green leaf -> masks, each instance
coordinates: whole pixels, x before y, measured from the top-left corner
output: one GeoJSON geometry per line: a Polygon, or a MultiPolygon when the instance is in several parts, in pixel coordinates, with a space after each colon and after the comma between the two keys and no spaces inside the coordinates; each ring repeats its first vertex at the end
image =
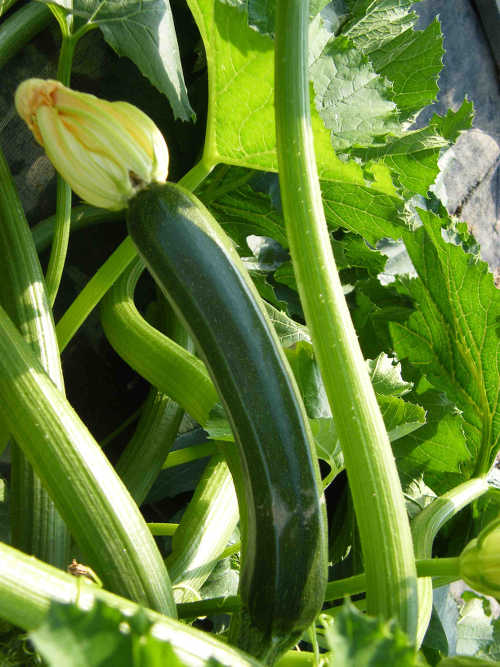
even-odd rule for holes
{"type": "Polygon", "coordinates": [[[467,99],[465,99],[459,109],[455,112],[451,109],[447,111],[446,115],[442,117],[434,114],[429,124],[437,128],[441,136],[451,143],[456,141],[461,132],[471,128],[474,116],[473,103],[467,99]]]}
{"type": "Polygon", "coordinates": [[[315,93],[315,105],[327,129],[331,131],[330,137],[333,147],[338,150],[345,150],[354,145],[370,145],[375,137],[399,130],[396,106],[391,99],[391,88],[389,83],[376,74],[371,63],[366,56],[345,37],[341,37],[328,44],[322,54],[312,65],[310,73],[315,93]]]}
{"type": "Polygon", "coordinates": [[[439,23],[437,19],[422,31],[408,30],[398,36],[391,42],[384,45],[381,49],[370,52],[370,58],[376,72],[390,80],[393,88],[392,97],[400,112],[402,120],[408,118],[435,100],[439,89],[437,82],[438,76],[442,68],[443,46],[443,40],[439,23]]]}
{"type": "Polygon", "coordinates": [[[437,133],[434,127],[430,126],[420,130],[407,133],[400,137],[390,137],[386,143],[379,145],[373,145],[365,149],[354,149],[349,153],[364,160],[381,160],[390,167],[392,171],[398,174],[400,182],[408,192],[426,195],[430,186],[434,181],[439,171],[437,163],[441,150],[449,145],[447,141],[437,133]]]}
{"type": "MultiPolygon", "coordinates": [[[[187,0],[199,28],[206,51],[209,79],[209,103],[207,137],[205,149],[206,160],[214,164],[219,162],[269,171],[277,171],[274,108],[274,45],[272,39],[248,27],[245,13],[232,6],[215,0],[187,0]]],[[[343,162],[336,156],[330,144],[329,135],[313,105],[312,111],[317,163],[321,178],[341,184],[368,186],[365,171],[355,162],[343,162]]],[[[374,194],[384,193],[395,197],[396,193],[386,169],[382,168],[370,178],[370,186],[374,194]]]]}
{"type": "Polygon", "coordinates": [[[416,12],[409,12],[415,0],[347,0],[346,4],[351,14],[347,23],[343,26],[342,33],[352,39],[360,49],[367,53],[382,49],[385,45],[403,32],[413,27],[417,19],[416,12]]]}
{"type": "Polygon", "coordinates": [[[377,400],[382,413],[390,441],[393,442],[421,428],[426,422],[425,410],[421,406],[413,404],[396,397],[379,395],[377,393],[377,400]]]}
{"type": "Polygon", "coordinates": [[[393,448],[403,487],[407,487],[414,480],[423,475],[425,482],[439,496],[469,478],[471,474],[470,468],[472,463],[471,454],[466,444],[463,427],[463,417],[444,399],[443,395],[431,389],[417,394],[415,398],[426,411],[426,425],[397,441],[393,448]]]}
{"type": "Polygon", "coordinates": [[[487,659],[468,656],[456,656],[445,658],[438,663],[437,667],[493,667],[493,665],[497,663],[487,659]]]}
{"type": "Polygon", "coordinates": [[[429,188],[434,182],[439,172],[438,161],[441,151],[455,141],[461,132],[471,127],[473,117],[472,104],[466,100],[457,112],[449,110],[444,118],[434,115],[429,125],[422,129],[406,133],[399,137],[389,137],[386,143],[379,145],[375,144],[366,148],[355,148],[350,151],[350,155],[358,157],[365,161],[371,160],[382,161],[394,172],[398,175],[399,181],[409,196],[416,193],[426,196],[429,188]]]}
{"type": "MultiPolygon", "coordinates": [[[[187,0],[200,31],[206,51],[209,81],[209,103],[205,158],[209,164],[222,163],[267,171],[277,171],[274,107],[274,44],[272,39],[248,27],[245,12],[238,10],[239,2],[228,4],[215,0],[187,0]]],[[[373,245],[383,237],[400,238],[405,227],[400,217],[402,201],[397,194],[389,168],[382,163],[362,166],[354,161],[339,160],[331,146],[330,135],[313,103],[311,109],[317,163],[320,176],[327,220],[331,227],[342,226],[361,235],[373,245]]],[[[234,202],[228,201],[228,209],[221,212],[224,219],[228,213],[228,225],[241,226],[242,232],[237,238],[241,239],[247,221],[240,210],[231,210],[234,202]]],[[[276,235],[268,234],[274,239],[281,240],[277,230],[276,235]]],[[[262,221],[260,209],[257,221],[262,221]]]]}
{"type": "Polygon", "coordinates": [[[461,656],[488,657],[500,658],[500,645],[498,641],[498,623],[492,615],[491,604],[487,599],[470,591],[466,591],[461,595],[466,604],[461,608],[457,628],[457,654],[461,656]]]}
{"type": "Polygon", "coordinates": [[[329,483],[331,483],[335,478],[344,468],[344,460],[343,455],[337,435],[337,432],[332,418],[323,418],[319,419],[312,419],[309,421],[313,437],[318,458],[328,463],[330,467],[330,472],[328,476],[329,483]]]}
{"type": "Polygon", "coordinates": [[[499,448],[500,416],[498,400],[500,390],[498,321],[500,313],[500,295],[484,262],[476,262],[459,247],[445,241],[441,233],[442,219],[426,211],[418,211],[424,225],[415,232],[405,234],[405,245],[420,278],[407,281],[405,288],[418,306],[418,311],[414,312],[405,323],[391,323],[390,328],[396,352],[401,359],[406,358],[422,372],[431,384],[446,395],[462,412],[467,445],[476,463],[475,475],[486,473],[492,464],[499,448]]]}
{"type": "Polygon", "coordinates": [[[286,355],[292,369],[301,393],[308,416],[312,419],[331,418],[331,413],[328,401],[319,369],[315,359],[311,343],[302,341],[291,347],[285,349],[286,355]]]}
{"type": "MultiPolygon", "coordinates": [[[[194,119],[194,113],[189,103],[181,65],[178,45],[169,0],[55,0],[55,4],[64,8],[68,13],[83,18],[90,24],[98,26],[101,30],[105,39],[118,55],[130,58],[155,87],[168,98],[175,117],[186,121],[194,119]]],[[[41,0],[48,3],[53,0],[41,0]]]]}
{"type": "Polygon", "coordinates": [[[375,71],[392,82],[392,91],[391,98],[397,105],[401,119],[407,118],[435,100],[438,90],[437,79],[442,67],[443,46],[439,22],[436,20],[423,31],[417,31],[413,29],[418,17],[415,12],[410,11],[413,4],[412,0],[349,0],[348,5],[353,15],[342,28],[342,33],[354,42],[357,48],[367,55],[372,63],[375,71]]]}
{"type": "Polygon", "coordinates": [[[186,663],[177,657],[170,644],[157,638],[151,634],[152,624],[141,611],[130,617],[125,617],[120,610],[111,607],[97,600],[91,610],[83,610],[74,605],[53,602],[43,624],[29,635],[35,646],[50,667],[59,667],[64,664],[73,667],[101,667],[106,664],[120,665],[120,667],[161,667],[167,664],[172,667],[185,667],[186,663]]]}
{"type": "Polygon", "coordinates": [[[342,179],[323,180],[321,184],[324,209],[328,225],[333,228],[341,227],[358,234],[374,247],[380,239],[387,237],[395,239],[401,238],[406,228],[401,216],[402,208],[402,201],[390,194],[383,193],[369,186],[370,172],[365,171],[366,182],[355,184],[346,182],[342,179]]]}
{"type": "Polygon", "coordinates": [[[268,236],[279,242],[284,248],[289,247],[282,217],[273,205],[268,194],[256,192],[250,185],[246,184],[225,194],[210,203],[209,208],[219,223],[240,248],[247,248],[246,239],[248,235],[268,236]]]}
{"type": "Polygon", "coordinates": [[[299,324],[282,312],[267,303],[264,303],[265,308],[283,347],[289,347],[300,341],[306,341],[310,343],[311,339],[307,328],[303,325],[299,324]]]}
{"type": "Polygon", "coordinates": [[[413,387],[413,384],[404,380],[401,375],[401,366],[388,356],[384,354],[381,354],[375,359],[367,361],[373,387],[376,393],[380,395],[399,397],[411,391],[413,387]]]}
{"type": "Polygon", "coordinates": [[[336,616],[334,621],[325,615],[320,616],[328,646],[334,657],[334,663],[345,667],[385,667],[389,665],[396,665],[400,667],[414,667],[425,665],[425,660],[418,654],[409,639],[393,622],[385,623],[378,619],[367,616],[358,611],[350,601],[346,600],[340,613],[336,616]]]}

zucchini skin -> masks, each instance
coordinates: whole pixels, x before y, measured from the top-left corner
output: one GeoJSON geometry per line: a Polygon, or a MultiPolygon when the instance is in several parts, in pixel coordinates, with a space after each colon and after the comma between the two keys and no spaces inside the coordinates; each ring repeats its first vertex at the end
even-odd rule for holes
{"type": "Polygon", "coordinates": [[[130,201],[127,221],[129,233],[150,272],[191,334],[215,384],[233,430],[241,461],[244,498],[238,497],[245,510],[243,563],[240,582],[240,596],[254,636],[246,650],[254,650],[261,642],[261,654],[268,654],[271,646],[288,648],[312,622],[321,609],[327,578],[327,551],[326,518],[317,462],[312,452],[310,431],[301,398],[281,347],[250,278],[231,242],[209,212],[193,194],[175,183],[149,185],[130,201]]]}

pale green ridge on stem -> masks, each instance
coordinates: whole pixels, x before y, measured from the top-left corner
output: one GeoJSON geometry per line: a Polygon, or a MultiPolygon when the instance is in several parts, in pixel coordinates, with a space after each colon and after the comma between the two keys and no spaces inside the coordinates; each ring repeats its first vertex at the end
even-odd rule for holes
{"type": "MultiPolygon", "coordinates": [[[[413,520],[411,525],[414,543],[415,557],[419,559],[427,559],[431,557],[434,539],[441,528],[447,522],[462,509],[488,491],[487,478],[473,478],[449,491],[436,499],[419,513],[413,520]]],[[[429,577],[418,580],[419,609],[417,633],[417,647],[422,644],[432,612],[433,597],[432,592],[432,581],[429,577]]]]}
{"type": "MultiPolygon", "coordinates": [[[[47,292],[50,305],[53,306],[57,295],[65,263],[70,234],[72,193],[71,188],[59,173],[57,179],[56,208],[54,234],[46,277],[47,292]]],[[[74,52],[78,39],[70,34],[67,29],[62,29],[62,39],[57,76],[58,80],[66,86],[70,85],[71,70],[74,52]]]]}
{"type": "MultiPolygon", "coordinates": [[[[26,555],[0,542],[0,616],[27,631],[33,630],[40,626],[47,614],[52,599],[62,603],[76,603],[82,609],[91,609],[97,599],[121,611],[127,616],[132,616],[139,610],[139,606],[130,600],[120,597],[89,583],[80,582],[74,577],[26,555]]],[[[222,664],[234,667],[262,667],[261,663],[217,639],[212,635],[193,628],[186,624],[159,614],[148,608],[142,609],[149,620],[155,624],[152,630],[155,637],[170,642],[176,654],[187,664],[193,667],[203,667],[212,656],[222,664]]]]}
{"type": "Polygon", "coordinates": [[[115,469],[139,507],[142,505],[160,472],[165,459],[176,438],[181,421],[185,411],[166,394],[155,389],[151,388],[141,412],[140,420],[134,433],[116,464],[115,469]]]}
{"type": "Polygon", "coordinates": [[[192,498],[183,515],[179,526],[172,540],[172,552],[167,560],[167,566],[174,589],[174,597],[178,603],[193,600],[193,593],[197,593],[212,571],[226,546],[238,522],[239,516],[238,502],[231,474],[223,456],[217,454],[210,461],[205,470],[192,498]]]}
{"type": "Polygon", "coordinates": [[[311,123],[307,66],[308,40],[308,3],[303,0],[277,0],[275,69],[275,99],[277,142],[281,195],[288,239],[300,296],[342,447],[360,533],[367,580],[367,612],[387,619],[395,616],[410,638],[415,639],[417,619],[417,584],[411,533],[400,483],[390,444],[352,323],[334,260],[324,214],[314,152],[311,123]]]}
{"type": "MultiPolygon", "coordinates": [[[[2,278],[0,282],[0,304],[5,308],[49,376],[58,388],[63,391],[64,385],[53,319],[47,298],[42,271],[30,231],[5,158],[0,149],[0,263],[2,267],[2,278]]],[[[69,546],[69,533],[40,481],[34,473],[20,448],[16,444],[12,451],[11,493],[10,505],[12,517],[12,540],[14,545],[59,567],[64,567],[68,564],[69,546]]]]}
{"type": "Polygon", "coordinates": [[[140,603],[172,616],[177,615],[167,571],[156,545],[136,505],[101,449],[63,395],[50,379],[4,311],[0,307],[0,411],[14,437],[49,493],[88,562],[110,589],[125,594],[140,603]]]}

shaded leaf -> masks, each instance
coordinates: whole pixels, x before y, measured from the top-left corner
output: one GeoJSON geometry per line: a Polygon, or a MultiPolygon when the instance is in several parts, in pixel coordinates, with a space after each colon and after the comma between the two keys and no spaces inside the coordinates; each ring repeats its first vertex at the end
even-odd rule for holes
{"type": "Polygon", "coordinates": [[[249,185],[243,185],[227,193],[208,204],[209,208],[219,223],[237,244],[241,249],[246,247],[246,240],[249,235],[269,236],[280,243],[284,248],[289,247],[281,214],[274,207],[269,196],[264,193],[257,192],[249,185]]]}
{"type": "Polygon", "coordinates": [[[186,121],[194,119],[194,113],[189,103],[183,75],[174,23],[169,0],[54,0],[55,4],[59,5],[69,13],[82,18],[100,28],[105,39],[118,55],[130,58],[155,87],[169,99],[175,117],[186,121]]]}
{"type": "Polygon", "coordinates": [[[291,367],[300,390],[308,416],[312,419],[331,418],[331,412],[318,365],[317,365],[311,343],[302,341],[291,347],[285,349],[286,355],[291,367]]]}

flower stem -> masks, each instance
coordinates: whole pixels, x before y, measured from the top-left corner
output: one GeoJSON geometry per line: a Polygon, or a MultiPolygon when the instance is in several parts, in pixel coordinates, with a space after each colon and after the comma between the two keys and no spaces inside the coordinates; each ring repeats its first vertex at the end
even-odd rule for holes
{"type": "Polygon", "coordinates": [[[395,617],[411,638],[415,637],[417,617],[417,585],[411,533],[400,482],[390,444],[349,313],[336,267],[324,214],[315,159],[311,123],[307,61],[308,51],[308,3],[303,0],[277,0],[275,69],[275,101],[278,160],[283,208],[291,255],[302,304],[342,447],[360,533],[367,580],[367,612],[387,619],[395,617]]]}
{"type": "MultiPolygon", "coordinates": [[[[480,477],[472,479],[452,489],[436,499],[413,519],[412,526],[415,554],[416,558],[430,558],[432,554],[432,548],[435,537],[444,524],[454,516],[462,509],[482,495],[488,490],[488,484],[485,478],[480,477]]],[[[419,579],[418,586],[419,608],[417,634],[417,647],[423,641],[432,612],[433,597],[432,592],[432,583],[430,578],[419,579]]]]}
{"type": "MultiPolygon", "coordinates": [[[[58,173],[57,183],[55,225],[54,234],[47,272],[45,278],[49,303],[52,307],[57,295],[66,259],[70,233],[72,192],[68,184],[58,173]]],[[[74,52],[77,41],[73,36],[63,33],[57,73],[58,80],[66,86],[70,85],[71,70],[74,52]]]]}

